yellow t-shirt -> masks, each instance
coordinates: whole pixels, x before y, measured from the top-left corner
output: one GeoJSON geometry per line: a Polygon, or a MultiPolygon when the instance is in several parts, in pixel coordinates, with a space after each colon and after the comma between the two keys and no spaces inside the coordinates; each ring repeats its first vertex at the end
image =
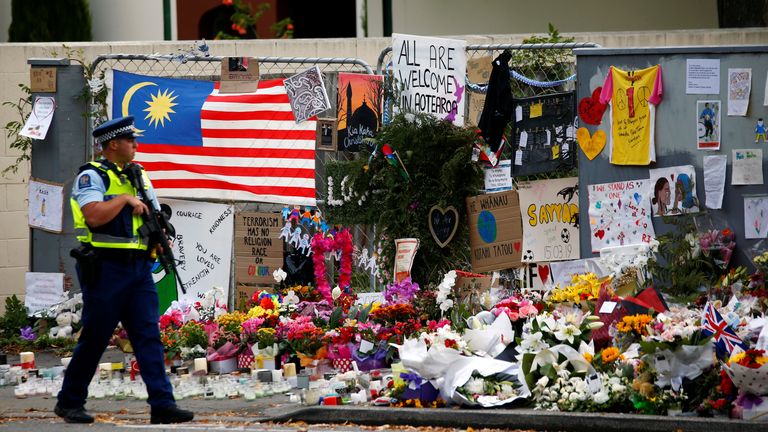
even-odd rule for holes
{"type": "Polygon", "coordinates": [[[611,132],[610,137],[610,162],[619,165],[647,165],[656,160],[654,136],[655,108],[662,100],[662,73],[660,64],[645,69],[627,72],[612,66],[605,80],[600,97],[600,103],[610,103],[611,132]]]}

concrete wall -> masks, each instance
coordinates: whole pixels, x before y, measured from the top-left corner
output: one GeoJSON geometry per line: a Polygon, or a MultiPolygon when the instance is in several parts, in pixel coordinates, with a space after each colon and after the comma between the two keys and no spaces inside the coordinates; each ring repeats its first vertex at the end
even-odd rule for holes
{"type": "MultiPolygon", "coordinates": [[[[27,226],[27,180],[30,174],[29,164],[23,164],[17,174],[0,179],[0,314],[3,310],[5,298],[11,294],[24,294],[24,274],[29,268],[29,230],[27,226]]],[[[390,38],[359,38],[355,39],[223,41],[210,41],[212,55],[326,57],[351,57],[363,59],[374,67],[380,52],[391,43],[390,38]]],[[[698,30],[655,32],[583,33],[572,34],[579,40],[595,42],[607,47],[768,44],[768,29],[747,29],[737,31],[715,30],[698,30]]],[[[18,88],[17,83],[29,84],[29,68],[27,58],[49,57],[53,48],[61,52],[61,44],[0,44],[0,102],[18,100],[22,95],[18,88]]],[[[72,48],[81,48],[88,63],[101,54],[116,53],[172,53],[191,47],[191,42],[150,42],[140,43],[115,42],[111,43],[71,43],[72,48]]],[[[468,43],[518,43],[529,34],[511,34],[513,35],[464,36],[468,43]]],[[[10,141],[3,130],[0,134],[0,170],[13,163],[19,153],[8,146],[10,141]]],[[[0,107],[0,126],[16,118],[8,107],[0,107]]]]}

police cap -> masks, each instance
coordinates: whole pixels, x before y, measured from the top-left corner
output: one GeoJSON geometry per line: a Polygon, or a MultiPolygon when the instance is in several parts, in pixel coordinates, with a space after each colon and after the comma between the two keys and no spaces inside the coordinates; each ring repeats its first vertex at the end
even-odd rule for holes
{"type": "Polygon", "coordinates": [[[134,116],[126,116],[107,121],[94,129],[92,134],[97,144],[103,144],[113,139],[120,138],[135,138],[134,120],[134,116]]]}

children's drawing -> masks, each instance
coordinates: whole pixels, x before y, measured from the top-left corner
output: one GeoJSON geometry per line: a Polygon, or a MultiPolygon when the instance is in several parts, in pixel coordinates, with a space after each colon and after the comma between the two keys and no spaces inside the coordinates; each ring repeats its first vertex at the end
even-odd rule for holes
{"type": "Polygon", "coordinates": [[[745,239],[751,239],[768,238],[768,196],[752,196],[750,197],[744,197],[744,215],[745,239]]]}
{"type": "Polygon", "coordinates": [[[623,246],[650,242],[655,235],[651,217],[651,180],[644,179],[589,185],[589,217],[592,251],[597,252],[606,247],[623,246]]]}

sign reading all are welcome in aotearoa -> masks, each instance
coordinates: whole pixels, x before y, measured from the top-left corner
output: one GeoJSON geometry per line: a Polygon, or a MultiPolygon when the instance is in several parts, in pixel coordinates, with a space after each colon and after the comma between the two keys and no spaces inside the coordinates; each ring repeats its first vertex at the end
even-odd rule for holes
{"type": "Polygon", "coordinates": [[[520,266],[522,254],[522,225],[518,195],[517,191],[509,191],[500,193],[488,194],[466,198],[469,223],[472,271],[477,272],[483,272],[507,269],[520,266]]]}
{"type": "Polygon", "coordinates": [[[283,242],[279,237],[282,226],[280,215],[275,213],[257,212],[238,212],[235,217],[235,278],[237,284],[274,284],[272,273],[283,266],[283,242]]]}
{"type": "Polygon", "coordinates": [[[402,90],[398,104],[402,111],[427,113],[439,118],[448,120],[459,126],[463,126],[465,107],[466,42],[462,40],[424,37],[401,34],[393,34],[393,44],[392,59],[394,76],[399,88],[402,90]]]}

